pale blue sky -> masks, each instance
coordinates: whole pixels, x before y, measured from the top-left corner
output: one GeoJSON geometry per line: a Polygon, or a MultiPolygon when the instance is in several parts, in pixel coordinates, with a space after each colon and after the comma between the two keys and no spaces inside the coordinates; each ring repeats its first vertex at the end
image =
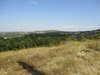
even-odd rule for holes
{"type": "Polygon", "coordinates": [[[100,27],[100,0],[0,0],[0,31],[29,31],[46,30],[55,30],[72,31],[82,31],[95,29],[99,29],[100,27]]]}

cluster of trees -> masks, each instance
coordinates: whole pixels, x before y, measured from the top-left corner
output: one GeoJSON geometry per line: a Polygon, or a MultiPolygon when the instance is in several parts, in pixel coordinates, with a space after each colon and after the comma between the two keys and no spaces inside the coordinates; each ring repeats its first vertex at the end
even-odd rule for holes
{"type": "Polygon", "coordinates": [[[42,35],[43,36],[39,35],[32,35],[34,36],[30,35],[29,36],[19,37],[6,39],[0,38],[0,51],[14,50],[16,50],[24,48],[28,48],[40,46],[48,46],[57,45],[62,42],[66,40],[66,37],[65,39],[66,36],[58,36],[60,37],[56,36],[51,36],[47,35],[49,36],[45,35],[44,36],[42,35]]]}
{"type": "Polygon", "coordinates": [[[57,45],[61,43],[62,42],[68,41],[71,40],[79,40],[94,39],[100,39],[100,33],[99,32],[97,33],[91,33],[93,34],[87,33],[81,33],[77,34],[73,33],[69,34],[68,32],[68,34],[58,33],[52,33],[38,34],[31,34],[20,37],[12,38],[5,39],[0,37],[0,51],[15,50],[16,50],[24,48],[38,47],[41,46],[48,46],[57,45]]]}

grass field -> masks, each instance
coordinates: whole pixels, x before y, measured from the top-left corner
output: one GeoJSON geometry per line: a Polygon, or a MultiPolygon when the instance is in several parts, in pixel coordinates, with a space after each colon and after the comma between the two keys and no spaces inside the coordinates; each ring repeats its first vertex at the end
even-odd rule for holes
{"type": "Polygon", "coordinates": [[[46,47],[40,47],[36,48],[24,49],[16,51],[1,52],[0,55],[0,75],[100,75],[100,41],[97,41],[92,40],[88,41],[80,41],[82,42],[75,41],[65,42],[67,43],[58,46],[46,47]]]}

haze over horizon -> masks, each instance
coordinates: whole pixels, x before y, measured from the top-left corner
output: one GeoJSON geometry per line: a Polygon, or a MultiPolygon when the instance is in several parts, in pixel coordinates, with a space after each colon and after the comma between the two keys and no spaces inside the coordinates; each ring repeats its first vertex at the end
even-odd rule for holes
{"type": "Polygon", "coordinates": [[[100,0],[0,0],[0,32],[11,31],[34,31],[49,30],[53,30],[70,31],[82,31],[93,30],[100,29],[100,0]]]}

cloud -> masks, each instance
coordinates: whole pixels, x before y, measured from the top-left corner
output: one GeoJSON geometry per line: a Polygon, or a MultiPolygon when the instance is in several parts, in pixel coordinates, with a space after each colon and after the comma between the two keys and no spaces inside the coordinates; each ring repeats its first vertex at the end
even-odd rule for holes
{"type": "Polygon", "coordinates": [[[38,3],[37,1],[32,1],[34,0],[31,1],[29,2],[35,5],[39,4],[38,3]]]}

